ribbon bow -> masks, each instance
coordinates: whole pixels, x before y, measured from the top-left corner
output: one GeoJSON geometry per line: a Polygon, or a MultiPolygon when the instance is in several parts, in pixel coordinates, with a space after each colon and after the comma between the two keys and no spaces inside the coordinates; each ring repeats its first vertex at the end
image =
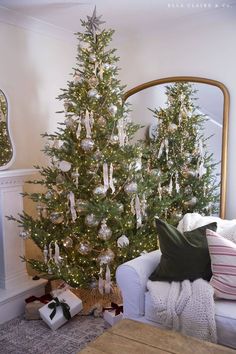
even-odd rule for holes
{"type": "Polygon", "coordinates": [[[111,302],[111,307],[105,308],[103,308],[103,312],[105,310],[111,311],[115,310],[115,316],[120,315],[118,314],[123,313],[123,305],[119,305],[113,302],[111,302]]]}
{"type": "Polygon", "coordinates": [[[40,297],[32,296],[28,297],[30,298],[25,299],[26,304],[27,303],[30,303],[36,301],[40,301],[42,303],[46,304],[52,300],[53,299],[51,295],[50,294],[46,294],[40,297]]]}
{"type": "Polygon", "coordinates": [[[59,300],[56,296],[53,300],[55,301],[49,303],[48,306],[51,309],[53,309],[52,314],[51,312],[50,317],[51,321],[54,317],[56,313],[57,307],[61,306],[63,313],[64,317],[68,320],[71,319],[70,308],[70,307],[64,300],[60,301],[59,300]]]}

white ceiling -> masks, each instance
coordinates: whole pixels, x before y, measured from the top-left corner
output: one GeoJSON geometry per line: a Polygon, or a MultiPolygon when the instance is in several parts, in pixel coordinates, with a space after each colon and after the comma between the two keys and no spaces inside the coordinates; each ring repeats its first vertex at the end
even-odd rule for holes
{"type": "MultiPolygon", "coordinates": [[[[210,16],[214,12],[236,11],[236,0],[76,0],[72,1],[60,0],[0,0],[0,12],[5,10],[5,16],[9,22],[11,16],[15,18],[21,16],[21,25],[32,23],[36,21],[42,25],[49,25],[52,27],[59,28],[68,33],[76,32],[80,31],[80,19],[92,14],[95,4],[96,6],[98,15],[102,14],[107,26],[116,30],[122,38],[127,32],[137,34],[145,31],[149,31],[161,25],[175,21],[182,20],[187,16],[188,17],[206,13],[210,16]]],[[[4,21],[3,14],[0,19],[4,21]]]]}

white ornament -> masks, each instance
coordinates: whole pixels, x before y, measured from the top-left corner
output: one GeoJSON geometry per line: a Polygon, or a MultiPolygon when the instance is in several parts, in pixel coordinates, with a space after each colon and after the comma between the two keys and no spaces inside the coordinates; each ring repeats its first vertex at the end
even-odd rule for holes
{"type": "Polygon", "coordinates": [[[120,236],[117,240],[117,246],[121,248],[125,247],[129,245],[129,240],[127,236],[125,235],[120,236]]]}
{"type": "Polygon", "coordinates": [[[110,239],[112,235],[112,230],[107,226],[106,221],[107,220],[103,220],[101,224],[101,226],[98,232],[98,237],[103,240],[106,241],[110,239]]]}
{"type": "Polygon", "coordinates": [[[64,172],[67,172],[71,169],[71,165],[72,166],[70,162],[66,161],[62,160],[64,161],[60,161],[58,164],[59,169],[64,172]]]}
{"type": "Polygon", "coordinates": [[[94,142],[93,140],[89,138],[86,138],[82,140],[81,143],[81,148],[85,151],[87,152],[93,150],[94,146],[94,142]]]}

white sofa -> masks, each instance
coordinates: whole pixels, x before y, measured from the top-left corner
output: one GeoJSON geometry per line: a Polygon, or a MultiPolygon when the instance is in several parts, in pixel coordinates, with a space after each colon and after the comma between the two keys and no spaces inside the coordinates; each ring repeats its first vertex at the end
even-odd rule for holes
{"type": "MultiPolygon", "coordinates": [[[[117,268],[116,275],[116,281],[122,292],[124,308],[124,317],[127,318],[151,324],[155,326],[162,327],[158,322],[158,318],[155,313],[155,309],[152,305],[150,297],[146,287],[147,280],[158,264],[162,253],[158,250],[143,255],[121,265],[117,268]]],[[[236,349],[236,301],[226,300],[215,300],[215,316],[217,329],[218,343],[227,346],[231,347],[236,349]]],[[[206,224],[217,219],[220,231],[224,229],[224,228],[218,218],[212,218],[199,219],[197,224],[206,224]]],[[[192,229],[199,226],[191,221],[191,223],[187,222],[187,228],[192,229]]],[[[183,229],[183,220],[178,226],[179,230],[183,229]]],[[[227,227],[231,227],[232,223],[228,224],[225,221],[225,225],[227,224],[227,227]]]]}

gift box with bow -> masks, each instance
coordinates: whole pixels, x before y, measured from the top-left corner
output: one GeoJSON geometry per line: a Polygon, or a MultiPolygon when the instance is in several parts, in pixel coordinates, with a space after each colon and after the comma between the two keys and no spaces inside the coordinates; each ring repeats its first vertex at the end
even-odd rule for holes
{"type": "Polygon", "coordinates": [[[104,320],[108,322],[112,326],[118,322],[123,319],[123,305],[119,305],[115,303],[112,302],[110,307],[107,307],[103,308],[104,312],[103,311],[103,316],[104,320]]]}
{"type": "Polygon", "coordinates": [[[26,304],[25,309],[25,319],[30,320],[37,320],[41,319],[39,311],[39,309],[52,300],[52,296],[49,294],[47,294],[40,297],[32,296],[28,297],[30,298],[25,299],[26,304]]]}
{"type": "Polygon", "coordinates": [[[47,304],[39,309],[40,316],[47,324],[52,330],[56,330],[60,327],[79,312],[82,310],[82,301],[74,294],[70,290],[66,290],[60,294],[47,304]]]}

